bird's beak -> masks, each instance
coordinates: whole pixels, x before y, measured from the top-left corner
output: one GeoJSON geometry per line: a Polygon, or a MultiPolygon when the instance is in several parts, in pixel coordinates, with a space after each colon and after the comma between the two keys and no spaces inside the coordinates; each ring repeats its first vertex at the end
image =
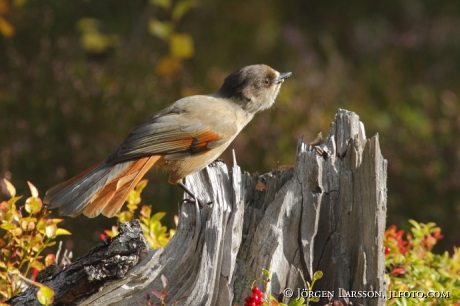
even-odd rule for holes
{"type": "Polygon", "coordinates": [[[285,73],[280,73],[278,78],[275,80],[275,84],[279,84],[283,82],[285,78],[286,79],[288,78],[293,74],[290,72],[283,72],[285,73]]]}

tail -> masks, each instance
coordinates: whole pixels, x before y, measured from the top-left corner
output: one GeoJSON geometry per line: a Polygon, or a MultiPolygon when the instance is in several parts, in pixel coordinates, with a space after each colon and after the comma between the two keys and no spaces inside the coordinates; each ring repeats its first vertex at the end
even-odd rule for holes
{"type": "Polygon", "coordinates": [[[50,208],[59,208],[59,213],[62,215],[76,216],[83,212],[86,216],[91,218],[95,217],[101,213],[108,217],[112,217],[118,212],[130,193],[148,170],[157,162],[160,156],[150,156],[141,158],[137,160],[111,165],[103,163],[96,165],[65,182],[62,183],[48,190],[43,201],[50,208]]]}

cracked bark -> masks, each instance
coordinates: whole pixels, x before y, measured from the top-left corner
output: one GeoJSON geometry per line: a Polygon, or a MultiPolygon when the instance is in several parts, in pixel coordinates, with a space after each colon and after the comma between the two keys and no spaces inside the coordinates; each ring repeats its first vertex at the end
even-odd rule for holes
{"type": "MultiPolygon", "coordinates": [[[[315,283],[314,291],[333,291],[337,300],[340,287],[347,291],[385,291],[384,274],[384,258],[382,242],[386,215],[386,172],[387,164],[380,152],[378,136],[366,139],[363,125],[355,113],[339,109],[330,127],[329,135],[323,142],[312,149],[300,139],[298,144],[295,164],[291,167],[283,167],[263,175],[251,175],[241,172],[235,161],[231,171],[222,163],[216,163],[200,172],[187,178],[186,186],[205,203],[212,200],[213,204],[200,210],[195,205],[183,205],[177,234],[165,248],[151,251],[122,279],[105,283],[104,288],[88,297],[79,305],[135,305],[140,301],[144,301],[144,294],[153,290],[160,291],[162,287],[160,278],[163,273],[168,280],[168,302],[179,300],[178,305],[224,305],[243,304],[244,297],[250,293],[249,287],[254,279],[261,276],[261,269],[268,269],[273,273],[267,289],[282,302],[290,300],[282,295],[284,288],[292,288],[295,298],[317,270],[323,271],[324,277],[315,283]]],[[[360,303],[364,305],[384,305],[385,300],[376,298],[350,298],[353,304],[360,303]]],[[[318,305],[325,305],[329,300],[324,297],[318,305]]]]}

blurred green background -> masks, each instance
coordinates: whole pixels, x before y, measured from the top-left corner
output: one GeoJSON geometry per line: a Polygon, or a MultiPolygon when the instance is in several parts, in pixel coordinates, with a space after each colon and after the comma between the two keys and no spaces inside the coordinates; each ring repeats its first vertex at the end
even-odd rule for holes
{"type": "MultiPolygon", "coordinates": [[[[192,94],[216,92],[226,75],[248,64],[265,63],[280,71],[293,71],[293,76],[284,85],[275,107],[258,115],[237,138],[224,155],[227,164],[231,164],[230,151],[234,148],[241,168],[251,172],[267,172],[281,164],[293,163],[297,141],[302,135],[311,142],[320,131],[325,137],[338,107],[356,112],[364,123],[368,138],[378,132],[384,157],[388,159],[388,223],[408,228],[407,219],[412,218],[420,222],[436,222],[443,230],[445,237],[438,248],[451,251],[451,245],[460,245],[460,102],[460,2],[456,0],[324,1],[296,0],[274,1],[150,0],[112,1],[106,0],[68,1],[0,0],[0,174],[10,179],[20,194],[29,195],[26,180],[31,181],[41,192],[99,162],[114,150],[134,127],[176,99],[192,94]]],[[[74,233],[66,239],[66,247],[81,255],[98,242],[101,231],[111,227],[117,221],[101,217],[92,220],[81,216],[74,219],[66,218],[64,226],[74,233]]],[[[183,191],[168,184],[165,175],[154,171],[147,174],[150,181],[144,193],[144,203],[152,204],[155,211],[166,211],[169,218],[165,223],[171,225],[183,191]]]]}

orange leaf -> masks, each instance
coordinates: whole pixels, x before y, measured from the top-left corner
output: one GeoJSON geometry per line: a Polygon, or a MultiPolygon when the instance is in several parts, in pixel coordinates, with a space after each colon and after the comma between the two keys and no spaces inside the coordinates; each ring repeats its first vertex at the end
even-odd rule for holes
{"type": "Polygon", "coordinates": [[[181,60],[177,58],[170,55],[166,55],[160,59],[157,65],[155,70],[156,74],[162,77],[171,77],[173,76],[182,69],[182,64],[181,60]]]}
{"type": "Polygon", "coordinates": [[[5,19],[1,17],[0,18],[0,32],[3,36],[8,38],[13,36],[15,32],[15,30],[13,26],[5,19]]]}

